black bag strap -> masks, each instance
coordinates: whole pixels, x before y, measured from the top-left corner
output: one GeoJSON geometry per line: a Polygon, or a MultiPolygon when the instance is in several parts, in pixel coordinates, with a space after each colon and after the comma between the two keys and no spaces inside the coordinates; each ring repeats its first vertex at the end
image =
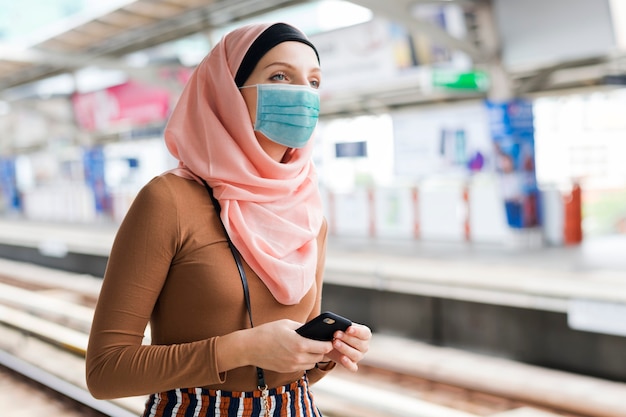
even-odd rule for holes
{"type": "MultiPolygon", "coordinates": [[[[247,278],[241,260],[241,256],[239,252],[232,242],[224,225],[220,218],[221,208],[219,203],[213,194],[212,190],[206,182],[203,179],[202,181],[210,196],[217,215],[224,232],[230,249],[236,263],[237,267],[242,283],[247,310],[249,318],[250,326],[254,327],[252,318],[251,305],[247,278]]],[[[259,389],[267,389],[264,376],[263,368],[257,367],[257,380],[259,389]]]]}

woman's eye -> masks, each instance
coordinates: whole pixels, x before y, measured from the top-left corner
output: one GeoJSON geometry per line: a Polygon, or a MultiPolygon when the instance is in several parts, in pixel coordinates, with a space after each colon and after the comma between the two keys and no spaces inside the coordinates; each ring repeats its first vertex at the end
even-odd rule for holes
{"type": "Polygon", "coordinates": [[[275,81],[285,81],[286,79],[286,78],[285,74],[279,73],[280,74],[276,74],[269,78],[272,80],[275,81]]]}
{"type": "Polygon", "coordinates": [[[311,87],[316,89],[319,88],[320,84],[321,83],[317,80],[313,80],[309,82],[311,87]]]}

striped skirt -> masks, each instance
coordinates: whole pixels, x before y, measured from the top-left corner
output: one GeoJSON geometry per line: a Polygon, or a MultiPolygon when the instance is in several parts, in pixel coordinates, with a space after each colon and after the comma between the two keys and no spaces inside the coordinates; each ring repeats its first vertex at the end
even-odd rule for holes
{"type": "MultiPolygon", "coordinates": [[[[215,390],[210,390],[199,388],[184,388],[150,395],[148,399],[143,417],[263,417],[267,416],[261,390],[242,392],[215,390]]],[[[269,389],[269,417],[323,417],[314,403],[307,379],[303,377],[297,381],[277,388],[269,389]]]]}

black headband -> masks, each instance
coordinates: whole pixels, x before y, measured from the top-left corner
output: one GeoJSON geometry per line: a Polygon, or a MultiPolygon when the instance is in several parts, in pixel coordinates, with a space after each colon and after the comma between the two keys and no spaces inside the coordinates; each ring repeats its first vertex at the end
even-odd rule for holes
{"type": "Polygon", "coordinates": [[[261,58],[271,49],[282,42],[289,41],[297,41],[310,46],[315,52],[319,63],[319,55],[314,45],[307,39],[303,33],[291,26],[283,23],[276,23],[269,27],[258,36],[247,51],[239,67],[235,77],[235,82],[237,87],[241,87],[248,78],[261,58]]]}

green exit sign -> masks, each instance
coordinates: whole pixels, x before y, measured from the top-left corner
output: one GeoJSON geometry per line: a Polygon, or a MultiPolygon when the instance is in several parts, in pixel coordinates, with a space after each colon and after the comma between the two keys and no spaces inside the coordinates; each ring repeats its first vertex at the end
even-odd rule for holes
{"type": "Polygon", "coordinates": [[[432,77],[433,86],[442,88],[460,90],[485,91],[489,88],[489,81],[487,73],[480,71],[475,71],[463,72],[451,70],[433,70],[432,77]]]}

